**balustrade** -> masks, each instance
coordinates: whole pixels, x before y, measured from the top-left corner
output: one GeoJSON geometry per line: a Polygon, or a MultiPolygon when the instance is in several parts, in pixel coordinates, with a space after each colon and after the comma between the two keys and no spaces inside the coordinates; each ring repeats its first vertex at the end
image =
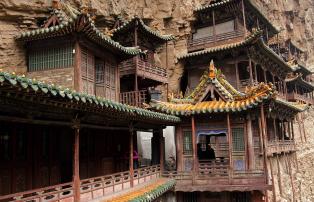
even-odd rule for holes
{"type": "Polygon", "coordinates": [[[212,43],[217,42],[228,40],[244,36],[244,30],[235,30],[233,31],[221,34],[213,35],[196,39],[190,39],[188,42],[188,47],[189,51],[193,51],[197,49],[203,49],[209,46],[207,45],[212,43]]]}
{"type": "Polygon", "coordinates": [[[159,67],[152,62],[146,61],[138,56],[135,57],[130,59],[122,62],[120,65],[120,76],[128,75],[131,74],[135,74],[137,70],[137,75],[142,77],[152,79],[161,82],[166,83],[167,81],[167,70],[164,68],[159,67]]]}
{"type": "Polygon", "coordinates": [[[295,142],[294,140],[287,140],[279,141],[281,140],[277,140],[275,141],[269,141],[267,144],[267,155],[270,156],[273,154],[285,152],[289,152],[296,151],[296,147],[295,142]]]}
{"type": "MultiPolygon", "coordinates": [[[[81,180],[80,184],[81,202],[89,201],[94,199],[122,191],[127,189],[131,187],[131,180],[130,171],[121,172],[110,175],[103,176],[81,180]]],[[[71,181],[70,183],[62,184],[43,188],[9,195],[4,196],[0,196],[0,202],[14,201],[19,202],[39,201],[44,202],[65,202],[74,200],[73,191],[73,184],[71,181]]],[[[134,185],[141,184],[160,177],[160,168],[159,164],[154,166],[147,167],[134,170],[134,185]]]]}
{"type": "Polygon", "coordinates": [[[123,104],[125,104],[138,107],[142,107],[144,102],[145,104],[148,100],[148,94],[147,90],[141,90],[139,91],[132,91],[128,92],[120,93],[120,102],[123,104]]]}
{"type": "Polygon", "coordinates": [[[293,92],[292,93],[288,93],[287,95],[287,99],[290,101],[301,101],[305,103],[312,104],[314,104],[314,100],[313,99],[306,96],[307,95],[303,95],[293,92]]]}

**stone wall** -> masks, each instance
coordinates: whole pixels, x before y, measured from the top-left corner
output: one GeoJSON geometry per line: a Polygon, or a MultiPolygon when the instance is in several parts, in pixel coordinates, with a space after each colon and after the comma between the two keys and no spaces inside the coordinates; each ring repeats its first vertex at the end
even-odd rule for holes
{"type": "Polygon", "coordinates": [[[57,69],[51,70],[46,70],[42,71],[30,72],[26,73],[26,76],[30,78],[45,82],[45,83],[50,84],[50,83],[55,84],[64,88],[74,89],[74,70],[73,66],[68,68],[57,69]]]}

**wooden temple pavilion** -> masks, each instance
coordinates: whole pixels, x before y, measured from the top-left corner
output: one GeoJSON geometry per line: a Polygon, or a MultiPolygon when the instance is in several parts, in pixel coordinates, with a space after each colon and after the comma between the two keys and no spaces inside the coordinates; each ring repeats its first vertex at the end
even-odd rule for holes
{"type": "Polygon", "coordinates": [[[267,156],[283,152],[289,153],[295,151],[295,147],[291,121],[296,114],[305,110],[307,105],[292,103],[282,100],[278,97],[273,85],[262,83],[249,88],[244,92],[238,91],[227,81],[222,73],[211,62],[210,69],[204,71],[199,83],[189,95],[183,98],[173,98],[170,102],[152,101],[151,106],[157,111],[181,117],[181,122],[176,125],[177,170],[172,172],[165,172],[165,176],[177,179],[177,184],[175,189],[178,193],[177,197],[184,201],[191,197],[188,193],[194,193],[193,199],[203,201],[205,192],[216,200],[220,199],[228,201],[235,196],[245,200],[253,198],[260,201],[264,191],[272,189],[267,166],[267,156]],[[208,159],[205,152],[209,143],[215,152],[215,158],[208,159]],[[282,145],[273,147],[273,143],[277,143],[279,139],[282,145]]]}
{"type": "Polygon", "coordinates": [[[144,191],[134,195],[133,199],[144,197],[147,191],[151,200],[155,199],[172,188],[175,183],[172,179],[160,179],[164,166],[164,141],[161,129],[179,122],[181,118],[123,104],[119,102],[120,86],[120,72],[119,65],[122,61],[144,53],[137,47],[126,47],[115,41],[95,27],[93,17],[88,8],[82,8],[80,11],[58,1],[53,1],[54,6],[49,17],[40,28],[20,34],[17,38],[17,43],[23,43],[27,57],[27,77],[0,71],[0,124],[2,129],[0,133],[0,201],[76,201],[88,201],[101,197],[106,196],[147,184],[158,179],[159,186],[147,186],[144,191]],[[152,147],[153,153],[151,166],[137,169],[133,165],[133,153],[137,146],[136,131],[148,131],[154,134],[152,147]]]}
{"type": "Polygon", "coordinates": [[[155,96],[154,94],[158,95],[161,92],[157,92],[153,89],[159,85],[168,84],[168,79],[167,72],[168,60],[167,43],[175,38],[171,35],[163,35],[149,27],[139,17],[135,16],[116,28],[112,32],[112,38],[125,46],[131,47],[129,46],[139,47],[145,54],[137,55],[129,59],[122,62],[119,67],[121,84],[120,102],[134,106],[142,107],[143,103],[149,103],[150,98],[155,96]],[[165,64],[162,64],[159,58],[158,53],[162,52],[164,49],[166,53],[165,64]]]}
{"type": "MultiPolygon", "coordinates": [[[[180,85],[183,97],[174,97],[168,102],[153,101],[151,105],[154,110],[181,117],[181,122],[176,125],[176,135],[177,166],[176,171],[165,173],[164,176],[177,179],[176,191],[178,200],[183,201],[261,201],[268,200],[268,191],[275,191],[272,162],[271,158],[276,158],[279,165],[279,158],[286,157],[290,164],[296,160],[295,153],[296,149],[294,124],[296,119],[299,124],[301,138],[307,140],[302,123],[302,114],[313,102],[313,87],[309,80],[311,74],[298,58],[303,53],[289,42],[284,44],[291,46],[287,49],[289,57],[283,57],[269,42],[270,38],[279,41],[278,30],[267,19],[251,0],[218,0],[210,2],[195,10],[196,19],[192,24],[192,32],[187,42],[187,53],[179,56],[178,60],[184,65],[184,71],[180,85]],[[208,143],[215,153],[214,157],[209,158],[208,149],[208,143]]],[[[277,185],[281,188],[281,180],[277,185]]],[[[276,202],[276,194],[272,195],[276,202]]],[[[292,190],[294,196],[294,186],[292,190]]]]}

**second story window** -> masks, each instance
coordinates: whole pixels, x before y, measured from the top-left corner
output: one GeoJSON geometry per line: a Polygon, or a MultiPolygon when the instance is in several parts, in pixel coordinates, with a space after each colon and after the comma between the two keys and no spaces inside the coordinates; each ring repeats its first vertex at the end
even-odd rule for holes
{"type": "Polygon", "coordinates": [[[115,63],[107,61],[106,59],[95,57],[93,53],[87,49],[82,48],[81,57],[81,74],[82,80],[83,92],[88,94],[106,98],[112,100],[117,100],[116,87],[117,66],[115,63]]]}
{"type": "Polygon", "coordinates": [[[183,154],[186,155],[192,155],[192,132],[190,131],[183,131],[183,154]]]}
{"type": "Polygon", "coordinates": [[[28,72],[47,70],[63,68],[69,67],[73,66],[73,46],[70,44],[60,46],[56,47],[45,47],[32,50],[29,51],[28,66],[28,72]]]}

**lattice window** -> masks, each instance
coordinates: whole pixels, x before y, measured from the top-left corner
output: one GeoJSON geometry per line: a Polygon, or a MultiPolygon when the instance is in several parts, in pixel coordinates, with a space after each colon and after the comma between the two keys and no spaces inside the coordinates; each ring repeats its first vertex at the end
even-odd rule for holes
{"type": "Polygon", "coordinates": [[[233,151],[240,152],[245,150],[244,133],[244,129],[242,128],[233,128],[232,131],[233,147],[233,151]]]}
{"type": "Polygon", "coordinates": [[[81,70],[82,78],[83,92],[91,95],[95,95],[95,61],[94,56],[89,50],[82,48],[81,53],[81,70]]]}
{"type": "Polygon", "coordinates": [[[116,74],[117,68],[115,64],[112,64],[108,62],[104,62],[103,60],[98,59],[95,61],[96,75],[96,79],[95,83],[96,89],[96,96],[104,97],[111,100],[115,100],[117,99],[116,94],[116,74]]]}
{"type": "Polygon", "coordinates": [[[51,47],[40,50],[30,50],[29,54],[28,69],[29,72],[35,71],[48,70],[53,69],[64,68],[73,66],[73,55],[72,51],[74,46],[70,44],[66,44],[66,45],[58,47],[51,47]]]}
{"type": "Polygon", "coordinates": [[[183,131],[183,154],[186,155],[191,155],[192,153],[192,132],[190,131],[183,131]]]}

